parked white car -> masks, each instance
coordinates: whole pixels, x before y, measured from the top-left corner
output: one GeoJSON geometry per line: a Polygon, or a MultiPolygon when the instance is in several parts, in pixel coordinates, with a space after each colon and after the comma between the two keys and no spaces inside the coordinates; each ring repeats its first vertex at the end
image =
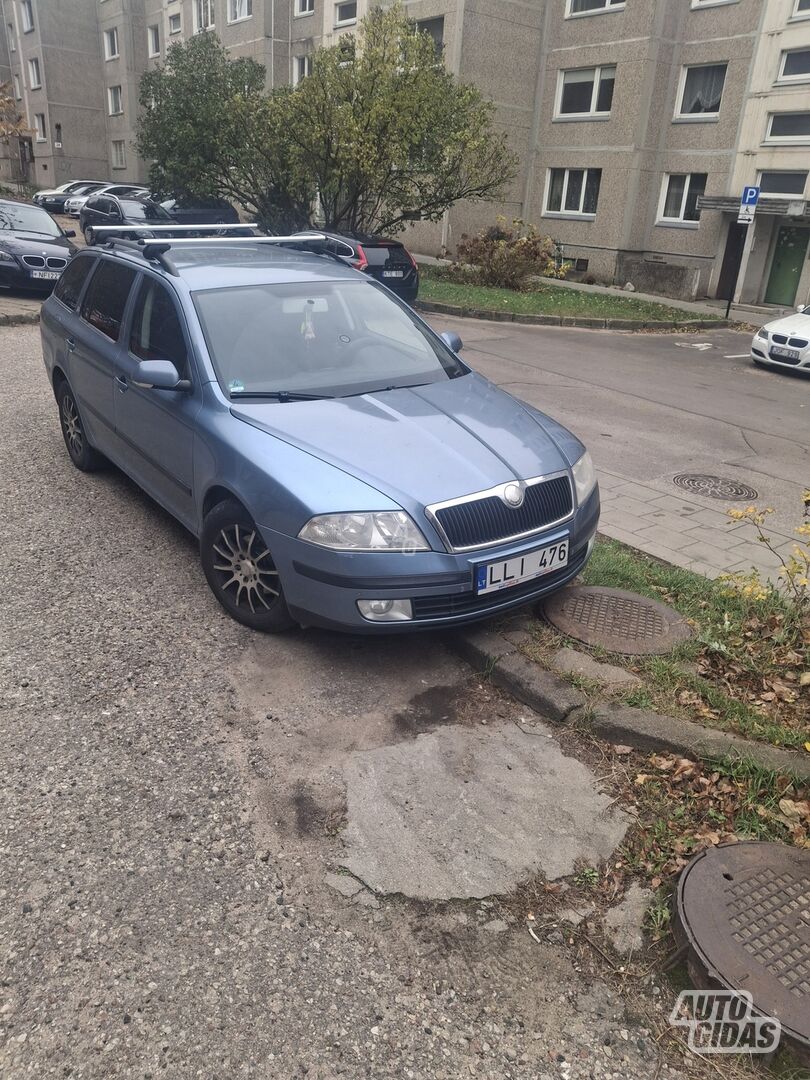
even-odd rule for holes
{"type": "Polygon", "coordinates": [[[93,191],[85,194],[73,196],[66,200],[64,206],[64,213],[74,217],[78,217],[82,208],[90,195],[97,195],[108,194],[118,196],[126,196],[136,194],[148,194],[148,190],[141,185],[133,184],[109,184],[100,187],[93,191]]]}
{"type": "Polygon", "coordinates": [[[800,306],[795,313],[780,318],[763,326],[754,337],[751,348],[751,356],[754,363],[761,366],[798,368],[810,371],[810,308],[800,306]]]}

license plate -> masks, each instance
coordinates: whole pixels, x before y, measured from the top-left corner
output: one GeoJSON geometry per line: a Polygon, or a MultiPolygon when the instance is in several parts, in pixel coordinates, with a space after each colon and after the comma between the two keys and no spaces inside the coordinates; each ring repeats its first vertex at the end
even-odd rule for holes
{"type": "Polygon", "coordinates": [[[770,352],[774,355],[784,357],[790,359],[798,359],[800,356],[800,351],[792,349],[773,346],[770,352]]]}
{"type": "Polygon", "coordinates": [[[36,270],[31,271],[31,277],[35,279],[56,280],[60,277],[60,271],[36,270]]]}
{"type": "Polygon", "coordinates": [[[477,594],[481,595],[509,588],[544,575],[564,567],[568,563],[569,543],[567,539],[557,543],[508,560],[493,563],[477,568],[477,594]]]}
{"type": "Polygon", "coordinates": [[[392,278],[404,278],[404,271],[398,270],[385,270],[381,273],[383,277],[392,278]]]}

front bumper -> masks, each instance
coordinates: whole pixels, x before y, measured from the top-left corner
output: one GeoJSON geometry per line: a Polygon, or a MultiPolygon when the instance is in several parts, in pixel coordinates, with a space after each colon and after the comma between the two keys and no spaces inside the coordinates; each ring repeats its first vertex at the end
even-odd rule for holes
{"type": "Polygon", "coordinates": [[[331,551],[259,526],[278,569],[291,615],[303,626],[313,625],[361,634],[386,634],[450,627],[480,620],[533,602],[567,584],[583,569],[589,557],[599,518],[600,503],[598,487],[567,523],[517,543],[503,544],[463,555],[434,551],[405,554],[385,553],[352,553],[331,551]],[[498,560],[511,558],[564,539],[569,540],[569,562],[562,569],[502,591],[478,596],[474,586],[478,566],[498,560]],[[400,622],[373,622],[360,615],[357,600],[381,598],[411,599],[414,619],[400,622]]]}
{"type": "Polygon", "coordinates": [[[41,279],[32,277],[33,270],[17,265],[13,266],[9,263],[0,263],[0,288],[26,290],[49,295],[55,286],[58,279],[41,279]]]}
{"type": "Polygon", "coordinates": [[[751,348],[751,358],[758,363],[786,370],[810,371],[810,348],[798,350],[799,356],[796,360],[772,354],[772,345],[764,340],[755,338],[751,348]]]}

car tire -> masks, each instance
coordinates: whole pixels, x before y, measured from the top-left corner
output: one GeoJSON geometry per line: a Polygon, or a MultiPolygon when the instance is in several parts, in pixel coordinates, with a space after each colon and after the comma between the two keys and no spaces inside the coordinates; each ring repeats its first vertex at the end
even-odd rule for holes
{"type": "Polygon", "coordinates": [[[95,245],[95,240],[93,236],[92,228],[90,226],[86,226],[83,230],[83,234],[85,242],[88,247],[95,245]]]}
{"type": "Polygon", "coordinates": [[[767,365],[762,361],[756,358],[752,357],[752,361],[754,365],[761,368],[765,368],[767,365]]]}
{"type": "Polygon", "coordinates": [[[200,557],[207,581],[217,599],[228,614],[238,622],[254,630],[267,633],[280,633],[295,625],[287,607],[279,575],[266,544],[248,512],[236,500],[226,500],[214,506],[205,517],[200,536],[200,557]]]}
{"type": "Polygon", "coordinates": [[[58,406],[60,425],[67,450],[72,462],[81,472],[92,472],[101,469],[106,463],[106,458],[89,444],[74,395],[67,381],[62,381],[55,392],[58,406]]]}

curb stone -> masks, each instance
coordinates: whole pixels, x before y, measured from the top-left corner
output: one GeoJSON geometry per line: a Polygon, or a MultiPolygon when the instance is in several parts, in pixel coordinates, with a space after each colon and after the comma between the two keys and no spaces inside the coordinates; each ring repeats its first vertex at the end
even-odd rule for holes
{"type": "Polygon", "coordinates": [[[27,325],[35,325],[39,323],[40,319],[39,312],[35,312],[14,314],[5,314],[0,311],[0,327],[4,326],[27,325]]]}
{"type": "Polygon", "coordinates": [[[597,735],[611,742],[627,744],[645,751],[668,751],[696,758],[711,757],[736,757],[750,759],[769,770],[793,773],[802,780],[810,780],[810,756],[806,760],[799,754],[727,732],[704,727],[694,722],[659,714],[646,710],[610,704],[588,708],[585,696],[560,677],[542,668],[519,651],[520,644],[531,636],[525,631],[510,634],[508,639],[499,632],[484,627],[465,632],[448,639],[449,646],[478,671],[487,675],[495,685],[505,690],[547,719],[566,724],[582,723],[597,735]]]}
{"type": "Polygon", "coordinates": [[[442,314],[466,318],[482,319],[488,321],[511,322],[532,325],[549,325],[598,329],[610,329],[633,330],[646,329],[661,330],[684,329],[712,329],[727,328],[732,325],[729,321],[721,319],[713,320],[685,320],[681,322],[664,321],[582,317],[570,317],[483,310],[454,305],[436,301],[417,300],[414,305],[416,309],[425,313],[442,314]]]}

